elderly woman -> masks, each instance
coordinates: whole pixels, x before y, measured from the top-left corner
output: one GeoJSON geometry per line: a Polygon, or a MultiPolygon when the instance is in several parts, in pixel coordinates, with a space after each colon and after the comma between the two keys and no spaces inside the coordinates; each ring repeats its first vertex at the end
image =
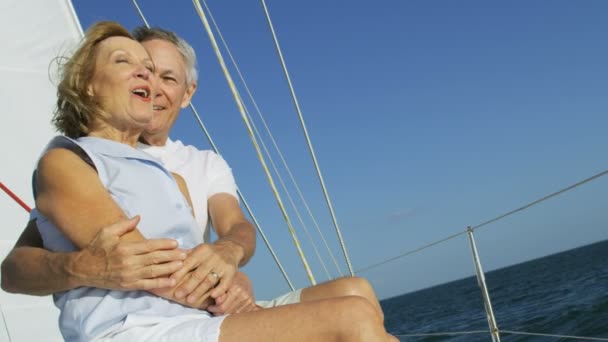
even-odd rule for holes
{"type": "MultiPolygon", "coordinates": [[[[183,249],[202,243],[202,235],[192,215],[187,190],[181,177],[171,174],[157,160],[134,148],[140,135],[152,117],[152,99],[157,89],[153,63],[143,46],[134,40],[126,30],[116,23],[102,22],[90,28],[79,48],[65,66],[63,77],[58,90],[58,107],[54,121],[58,129],[68,137],[56,137],[49,145],[39,161],[35,181],[37,216],[45,247],[57,251],[74,251],[86,246],[101,228],[129,216],[142,215],[137,229],[124,235],[122,239],[138,242],[146,238],[170,237],[176,239],[183,249]]],[[[332,341],[387,341],[395,339],[386,333],[376,307],[365,298],[352,296],[320,300],[227,316],[213,317],[205,311],[196,308],[207,306],[206,297],[194,303],[177,303],[172,291],[176,288],[157,290],[152,293],[141,291],[117,291],[86,287],[55,294],[55,301],[61,312],[59,324],[66,341],[110,340],[115,341],[332,341]]]]}

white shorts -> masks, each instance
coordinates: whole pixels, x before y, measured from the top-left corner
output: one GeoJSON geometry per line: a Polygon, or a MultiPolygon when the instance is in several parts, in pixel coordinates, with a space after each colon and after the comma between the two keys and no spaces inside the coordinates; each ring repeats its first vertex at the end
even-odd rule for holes
{"type": "MultiPolygon", "coordinates": [[[[129,315],[124,325],[126,327],[120,331],[102,339],[99,341],[126,342],[144,341],[149,342],[170,342],[177,341],[200,342],[217,342],[219,338],[221,324],[226,316],[210,317],[204,314],[190,314],[171,317],[165,317],[160,320],[156,317],[129,315]]],[[[268,301],[257,301],[256,304],[265,308],[269,308],[283,305],[299,303],[302,289],[299,289],[280,296],[268,301]]]]}
{"type": "Polygon", "coordinates": [[[256,304],[264,308],[268,308],[285,305],[290,304],[300,303],[301,293],[302,289],[297,289],[299,290],[292,291],[280,296],[268,301],[256,301],[256,304]]]}
{"type": "Polygon", "coordinates": [[[190,314],[163,318],[160,322],[158,317],[134,316],[129,316],[124,324],[129,327],[100,341],[125,342],[133,342],[137,341],[154,342],[172,342],[177,341],[200,342],[217,342],[219,338],[221,323],[226,316],[212,317],[205,315],[190,314]]]}

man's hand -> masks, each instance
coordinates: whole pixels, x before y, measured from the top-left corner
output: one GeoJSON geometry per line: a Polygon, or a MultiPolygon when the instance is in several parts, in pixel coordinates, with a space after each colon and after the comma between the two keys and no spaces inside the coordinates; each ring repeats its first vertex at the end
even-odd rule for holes
{"type": "Polygon", "coordinates": [[[243,251],[235,251],[239,248],[229,241],[218,241],[213,244],[202,244],[196,247],[189,252],[182,269],[172,275],[171,278],[179,281],[180,279],[185,278],[175,292],[175,298],[180,299],[186,297],[187,303],[193,303],[209,292],[212,298],[218,298],[227,292],[238,269],[238,264],[243,251]]]}
{"type": "Polygon", "coordinates": [[[255,303],[253,291],[249,278],[243,272],[237,272],[235,276],[232,284],[228,289],[228,291],[215,299],[215,304],[208,307],[207,310],[216,316],[228,314],[233,314],[259,310],[255,303]]]}
{"type": "Polygon", "coordinates": [[[177,282],[168,276],[181,268],[186,255],[184,251],[177,249],[177,241],[170,239],[157,239],[134,242],[121,242],[119,237],[135,229],[139,219],[139,215],[131,219],[122,221],[103,228],[85,248],[78,252],[68,267],[69,272],[79,286],[87,286],[118,290],[147,290],[174,286],[177,282]]]}

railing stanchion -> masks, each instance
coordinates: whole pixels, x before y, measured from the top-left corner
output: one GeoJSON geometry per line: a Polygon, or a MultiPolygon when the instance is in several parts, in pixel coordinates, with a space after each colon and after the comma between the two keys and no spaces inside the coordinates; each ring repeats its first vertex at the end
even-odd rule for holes
{"type": "Polygon", "coordinates": [[[469,226],[467,229],[467,234],[469,238],[470,245],[477,277],[478,283],[481,290],[487,317],[488,322],[493,342],[500,342],[500,337],[499,332],[496,321],[493,311],[488,290],[487,287],[483,270],[480,261],[474,238],[473,233],[473,229],[469,226]]]}

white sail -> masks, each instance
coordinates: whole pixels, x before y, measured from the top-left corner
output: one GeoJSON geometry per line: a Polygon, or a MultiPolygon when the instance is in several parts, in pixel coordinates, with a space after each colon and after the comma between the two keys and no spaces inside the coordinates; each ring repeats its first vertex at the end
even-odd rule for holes
{"type": "MultiPolygon", "coordinates": [[[[55,86],[48,76],[51,59],[70,51],[81,35],[81,27],[73,11],[71,2],[67,0],[3,0],[0,5],[0,32],[3,51],[0,55],[0,98],[3,106],[2,121],[0,125],[0,181],[29,205],[34,205],[31,190],[31,174],[36,160],[45,144],[55,133],[50,124],[50,120],[56,97],[55,86]]],[[[13,295],[0,291],[0,309],[4,319],[0,323],[0,341],[62,341],[57,325],[58,310],[54,306],[50,297],[40,297],[13,295]]],[[[4,257],[10,250],[28,220],[28,213],[5,193],[0,190],[0,257],[4,257]]]]}

